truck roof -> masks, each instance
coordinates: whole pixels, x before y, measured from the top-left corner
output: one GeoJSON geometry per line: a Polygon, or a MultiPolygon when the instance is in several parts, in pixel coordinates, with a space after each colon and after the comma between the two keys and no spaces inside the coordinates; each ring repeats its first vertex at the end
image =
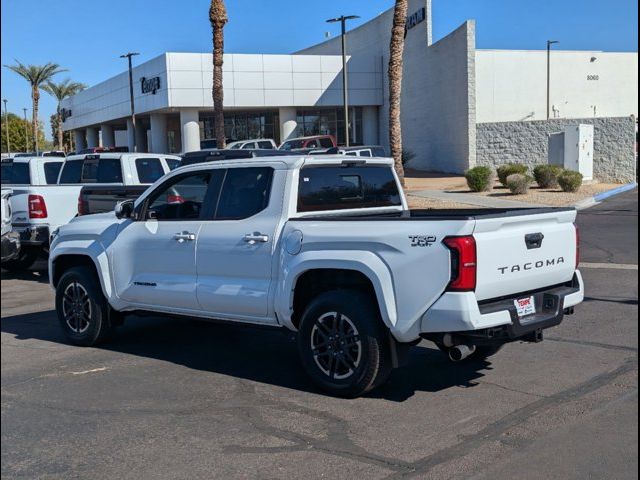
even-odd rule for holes
{"type": "Polygon", "coordinates": [[[246,164],[253,164],[260,165],[266,162],[273,163],[280,163],[284,165],[286,169],[293,169],[298,168],[305,164],[317,166],[328,165],[378,165],[393,166],[393,158],[371,157],[348,157],[341,154],[317,156],[297,154],[292,155],[265,157],[254,157],[239,159],[223,160],[214,162],[196,163],[179,167],[175,171],[197,170],[199,169],[231,167],[246,164]]]}
{"type": "MultiPolygon", "coordinates": [[[[78,154],[66,157],[67,160],[80,160],[88,158],[122,159],[127,157],[144,158],[157,158],[159,157],[172,158],[180,160],[180,157],[172,154],[156,153],[139,153],[117,152],[99,152],[95,153],[78,154]]],[[[46,157],[50,159],[55,157],[46,157]]]]}

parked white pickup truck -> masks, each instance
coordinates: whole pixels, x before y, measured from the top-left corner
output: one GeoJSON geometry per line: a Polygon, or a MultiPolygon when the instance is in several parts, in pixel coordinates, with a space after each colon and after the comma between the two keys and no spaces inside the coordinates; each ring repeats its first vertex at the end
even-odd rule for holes
{"type": "Polygon", "coordinates": [[[18,271],[28,268],[36,259],[40,253],[48,251],[50,232],[67,223],[78,214],[79,194],[84,185],[132,186],[149,185],[179,164],[180,157],[164,155],[116,153],[103,153],[71,156],[65,160],[54,157],[26,157],[13,159],[9,172],[9,162],[2,162],[3,187],[5,184],[5,164],[7,164],[7,185],[14,191],[11,200],[13,229],[20,233],[21,249],[19,257],[3,264],[3,268],[18,271]],[[50,167],[57,164],[57,171],[50,167]],[[151,162],[157,162],[156,166],[150,165],[151,162]]]}
{"type": "Polygon", "coordinates": [[[285,327],[297,332],[302,365],[319,387],[339,396],[357,396],[383,383],[409,347],[424,338],[432,340],[455,360],[492,355],[501,345],[514,340],[541,341],[543,330],[556,325],[583,300],[583,283],[577,267],[578,251],[574,209],[450,210],[409,211],[390,159],[354,159],[343,156],[292,156],[217,162],[181,167],[154,184],[139,199],[118,204],[115,212],[79,217],[55,232],[49,262],[51,286],[56,290],[56,310],[63,330],[72,343],[91,346],[107,338],[127,312],[146,312],[285,327]]]}
{"type": "Polygon", "coordinates": [[[19,234],[18,234],[12,230],[11,219],[11,211],[10,198],[13,192],[9,189],[2,188],[1,193],[1,204],[0,208],[1,214],[1,257],[0,259],[3,264],[14,259],[19,255],[20,247],[20,243],[19,234]]]}

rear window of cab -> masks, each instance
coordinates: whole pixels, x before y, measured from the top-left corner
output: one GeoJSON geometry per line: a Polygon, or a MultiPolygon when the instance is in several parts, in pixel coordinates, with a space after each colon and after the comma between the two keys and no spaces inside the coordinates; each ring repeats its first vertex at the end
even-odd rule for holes
{"type": "Polygon", "coordinates": [[[384,166],[313,166],[301,168],[299,179],[297,208],[298,212],[306,212],[396,206],[402,206],[401,198],[396,181],[391,168],[384,166]]]}

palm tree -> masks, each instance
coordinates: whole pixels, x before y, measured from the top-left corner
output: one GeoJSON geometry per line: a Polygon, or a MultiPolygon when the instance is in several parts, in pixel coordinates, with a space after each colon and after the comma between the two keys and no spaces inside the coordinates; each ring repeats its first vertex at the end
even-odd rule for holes
{"type": "Polygon", "coordinates": [[[223,73],[224,35],[223,29],[228,20],[228,18],[224,0],[211,0],[209,12],[209,18],[213,34],[213,85],[212,90],[214,117],[214,124],[217,148],[225,148],[226,144],[224,124],[223,101],[223,73]]]}
{"type": "Polygon", "coordinates": [[[394,158],[395,169],[404,187],[404,170],[402,159],[401,104],[401,95],[403,71],[403,61],[404,41],[406,29],[406,21],[408,10],[408,0],[396,0],[394,8],[393,21],[390,45],[390,51],[388,71],[389,87],[389,138],[392,157],[394,158]]]}
{"type": "Polygon", "coordinates": [[[39,89],[56,74],[65,71],[57,64],[50,62],[44,65],[25,65],[16,60],[16,65],[4,65],[21,76],[30,83],[31,89],[32,105],[32,128],[36,152],[38,149],[38,107],[40,96],[39,89]]]}
{"type": "Polygon", "coordinates": [[[68,78],[59,83],[55,83],[50,80],[42,86],[43,90],[52,96],[57,100],[57,109],[56,113],[57,117],[56,133],[58,141],[58,148],[63,151],[63,134],[62,125],[63,121],[62,116],[61,102],[66,98],[74,95],[80,91],[85,89],[87,85],[77,82],[73,82],[68,78]]]}

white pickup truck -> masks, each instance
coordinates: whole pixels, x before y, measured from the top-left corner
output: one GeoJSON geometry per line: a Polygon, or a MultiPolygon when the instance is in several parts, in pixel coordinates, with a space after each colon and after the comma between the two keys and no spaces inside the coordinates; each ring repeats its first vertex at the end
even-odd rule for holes
{"type": "Polygon", "coordinates": [[[67,223],[78,214],[79,198],[80,192],[84,185],[127,186],[149,185],[166,173],[179,165],[180,158],[176,156],[147,154],[109,153],[70,156],[66,160],[54,157],[25,157],[15,158],[10,162],[2,162],[2,183],[13,190],[11,201],[13,230],[20,234],[21,248],[18,258],[2,264],[4,268],[17,271],[28,269],[42,251],[48,252],[50,232],[67,223]]]}
{"type": "Polygon", "coordinates": [[[408,349],[422,338],[432,340],[455,361],[469,356],[486,357],[511,340],[541,341],[543,330],[556,325],[583,300],[583,285],[578,266],[578,244],[574,209],[452,210],[409,211],[390,159],[354,159],[343,156],[292,156],[216,162],[182,167],[159,180],[138,199],[117,205],[115,212],[79,217],[55,232],[49,262],[51,286],[56,290],[56,310],[63,330],[72,343],[90,346],[106,339],[129,311],[285,327],[297,333],[302,366],[320,387],[333,394],[353,398],[383,383],[408,349]]]}

